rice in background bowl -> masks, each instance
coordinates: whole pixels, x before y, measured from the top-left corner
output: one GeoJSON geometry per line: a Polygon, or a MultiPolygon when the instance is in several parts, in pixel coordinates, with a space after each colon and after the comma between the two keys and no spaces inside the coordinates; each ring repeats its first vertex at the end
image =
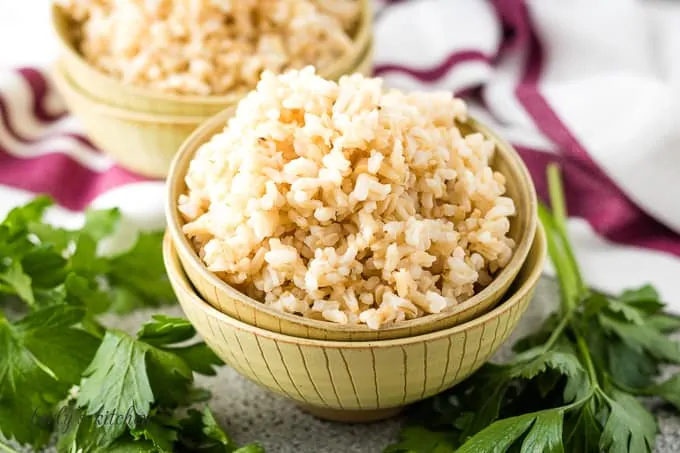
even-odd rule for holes
{"type": "Polygon", "coordinates": [[[211,96],[242,92],[255,86],[263,70],[282,71],[311,64],[324,69],[349,54],[354,44],[351,36],[358,26],[362,4],[356,0],[54,0],[63,12],[76,22],[78,50],[89,64],[127,84],[153,89],[166,94],[211,96]]]}
{"type": "Polygon", "coordinates": [[[187,191],[177,202],[186,223],[182,230],[191,239],[203,263],[221,279],[255,299],[281,311],[344,324],[366,324],[372,328],[447,310],[461,303],[490,283],[496,273],[509,262],[515,244],[508,234],[515,207],[513,200],[505,196],[505,177],[490,167],[495,145],[479,133],[463,135],[455,123],[467,119],[466,104],[447,93],[419,93],[383,92],[382,81],[357,75],[344,77],[337,83],[319,78],[311,67],[277,76],[265,71],[256,89],[241,102],[225,130],[200,147],[186,174],[187,191]]]}

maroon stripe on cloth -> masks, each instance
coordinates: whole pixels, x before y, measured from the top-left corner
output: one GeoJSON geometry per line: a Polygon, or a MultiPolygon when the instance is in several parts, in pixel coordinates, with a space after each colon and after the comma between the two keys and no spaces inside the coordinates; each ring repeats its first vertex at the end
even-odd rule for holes
{"type": "Polygon", "coordinates": [[[9,110],[8,105],[0,94],[0,121],[9,134],[17,140],[23,143],[27,143],[27,140],[17,134],[14,130],[9,118],[10,118],[10,114],[9,110]]]}
{"type": "Polygon", "coordinates": [[[85,209],[94,198],[110,189],[134,182],[146,181],[146,179],[118,167],[114,167],[104,172],[96,172],[81,165],[69,156],[59,153],[49,154],[33,158],[22,159],[9,155],[0,149],[0,184],[6,185],[35,193],[43,193],[51,195],[57,203],[68,209],[77,211],[85,209]]]}
{"type": "MultiPolygon", "coordinates": [[[[55,131],[47,132],[49,127],[50,126],[46,126],[46,133],[35,138],[27,138],[19,134],[15,129],[10,119],[12,116],[11,110],[7,101],[0,94],[0,120],[5,129],[13,139],[23,144],[31,144],[59,137],[69,137],[92,149],[94,151],[99,152],[99,149],[85,136],[81,134],[69,132],[55,131]]],[[[59,118],[53,115],[54,120],[51,122],[56,122],[59,118]]],[[[63,114],[58,117],[64,116],[63,114]]]]}
{"type": "Polygon", "coordinates": [[[41,141],[58,137],[68,137],[72,139],[77,141],[83,145],[90,148],[97,153],[101,153],[98,147],[93,143],[90,140],[87,136],[81,134],[75,133],[70,133],[58,132],[60,133],[51,134],[44,136],[39,139],[41,141]]]}
{"type": "Polygon", "coordinates": [[[475,50],[456,51],[450,55],[441,63],[432,68],[426,69],[418,69],[397,64],[382,64],[374,67],[374,75],[380,76],[390,72],[399,72],[404,73],[425,82],[433,82],[448,74],[453,67],[460,63],[474,61],[491,62],[491,58],[479,51],[475,50]]]}
{"type": "Polygon", "coordinates": [[[531,37],[531,25],[526,11],[526,7],[523,0],[491,0],[492,4],[502,26],[504,35],[501,47],[502,52],[512,50],[525,45],[531,37]]]}
{"type": "Polygon", "coordinates": [[[52,114],[46,108],[46,98],[49,91],[54,90],[54,88],[50,86],[48,81],[44,75],[39,71],[33,68],[20,68],[18,72],[27,82],[31,88],[34,96],[33,103],[33,110],[34,114],[40,121],[47,122],[52,122],[57,120],[64,116],[67,113],[65,107],[62,111],[52,114]]]}
{"type": "MultiPolygon", "coordinates": [[[[531,172],[539,192],[547,200],[547,187],[545,179],[545,167],[549,161],[556,160],[562,165],[570,215],[585,218],[597,233],[615,242],[649,248],[674,254],[680,257],[680,236],[644,212],[624,194],[618,186],[593,161],[587,151],[560,119],[539,90],[539,83],[544,61],[543,49],[536,33],[530,30],[530,37],[525,43],[528,47],[528,56],[523,76],[516,90],[516,96],[539,129],[559,147],[563,155],[559,156],[535,151],[525,148],[519,149],[531,172]]],[[[525,4],[520,0],[495,1],[496,7],[501,2],[508,10],[499,11],[499,16],[518,18],[520,14],[525,15],[522,23],[530,24],[525,4]]]]}
{"type": "Polygon", "coordinates": [[[410,0],[384,0],[375,3],[379,3],[375,9],[374,22],[377,22],[381,20],[384,13],[390,7],[400,3],[405,3],[410,0]]]}
{"type": "Polygon", "coordinates": [[[515,146],[531,173],[540,198],[545,201],[549,199],[546,176],[546,166],[553,161],[560,165],[565,183],[565,189],[567,193],[567,208],[570,216],[584,218],[598,234],[614,242],[648,248],[680,256],[680,236],[642,212],[607,179],[593,177],[593,169],[581,160],[569,155],[561,156],[524,147],[515,146]]]}
{"type": "Polygon", "coordinates": [[[561,120],[540,92],[538,85],[544,62],[544,55],[542,47],[536,34],[532,33],[530,41],[529,53],[522,78],[515,91],[517,97],[538,128],[555,143],[561,147],[563,151],[572,155],[588,164],[592,164],[598,173],[598,177],[609,178],[606,174],[594,164],[586,150],[561,120]]]}
{"type": "Polygon", "coordinates": [[[482,87],[478,84],[470,86],[464,87],[454,91],[454,96],[460,98],[464,98],[467,100],[474,100],[478,101],[481,95],[480,92],[481,88],[482,87]]]}

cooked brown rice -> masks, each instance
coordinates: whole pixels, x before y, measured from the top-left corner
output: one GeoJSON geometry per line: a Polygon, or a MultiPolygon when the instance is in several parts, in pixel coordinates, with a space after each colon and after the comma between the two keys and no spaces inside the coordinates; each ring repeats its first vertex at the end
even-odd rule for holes
{"type": "Polygon", "coordinates": [[[358,0],[56,0],[66,13],[81,24],[79,49],[87,60],[98,68],[131,84],[153,88],[169,93],[207,95],[220,94],[254,87],[264,69],[278,72],[291,68],[301,68],[309,64],[322,68],[327,67],[350,49],[353,43],[348,33],[355,28],[360,8],[358,0]]]}
{"type": "Polygon", "coordinates": [[[463,136],[455,122],[466,120],[466,104],[447,93],[421,93],[383,92],[381,79],[354,75],[344,77],[337,83],[323,79],[310,67],[278,76],[266,71],[256,89],[239,104],[237,111],[224,130],[199,148],[186,174],[187,193],[179,198],[179,208],[186,221],[183,232],[190,237],[208,269],[246,294],[278,310],[343,324],[365,323],[372,328],[447,310],[466,300],[491,281],[495,273],[509,262],[515,242],[507,236],[515,207],[512,199],[505,197],[505,178],[489,166],[495,145],[479,133],[463,136]]]}

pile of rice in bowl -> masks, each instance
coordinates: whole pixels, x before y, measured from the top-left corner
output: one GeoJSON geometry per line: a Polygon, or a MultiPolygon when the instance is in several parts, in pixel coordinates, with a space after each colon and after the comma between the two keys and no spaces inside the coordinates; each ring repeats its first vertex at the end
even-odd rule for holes
{"type": "Polygon", "coordinates": [[[79,23],[78,49],[89,63],[127,83],[176,94],[216,95],[253,88],[263,70],[280,71],[312,65],[324,69],[346,53],[354,46],[350,33],[356,29],[361,8],[359,0],[55,0],[66,14],[79,23]]]}
{"type": "Polygon", "coordinates": [[[199,147],[186,174],[187,192],[179,197],[179,209],[186,222],[182,230],[190,238],[208,269],[242,292],[278,310],[342,324],[365,324],[372,328],[450,309],[473,295],[509,262],[515,242],[507,236],[516,205],[505,193],[505,177],[489,166],[496,146],[479,133],[463,136],[455,121],[466,121],[466,104],[448,93],[421,93],[383,92],[381,79],[354,75],[342,77],[338,83],[318,77],[311,67],[277,76],[266,71],[254,91],[244,99],[224,130],[199,147]]]}

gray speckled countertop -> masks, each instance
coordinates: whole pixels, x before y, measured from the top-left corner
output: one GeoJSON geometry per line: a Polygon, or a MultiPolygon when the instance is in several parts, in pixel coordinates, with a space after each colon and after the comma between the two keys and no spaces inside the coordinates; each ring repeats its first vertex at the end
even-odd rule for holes
{"type": "MultiPolygon", "coordinates": [[[[199,379],[199,383],[212,391],[213,398],[210,404],[219,420],[236,441],[242,443],[258,440],[269,453],[381,453],[384,447],[396,439],[403,420],[399,418],[367,425],[350,425],[325,422],[303,412],[292,402],[264,390],[237,374],[233,369],[224,366],[216,377],[199,379]]],[[[554,305],[557,293],[556,284],[551,280],[543,279],[537,289],[535,297],[512,338],[522,335],[544,318],[554,305]]],[[[656,453],[680,453],[680,416],[676,413],[658,409],[660,428],[656,449],[656,453]]],[[[122,319],[110,320],[109,324],[125,330],[134,331],[149,318],[150,312],[140,312],[122,319]]],[[[168,314],[181,315],[179,308],[164,309],[168,314]]],[[[508,351],[509,342],[499,353],[500,360],[508,351]]],[[[46,449],[50,453],[54,449],[46,449]]]]}

